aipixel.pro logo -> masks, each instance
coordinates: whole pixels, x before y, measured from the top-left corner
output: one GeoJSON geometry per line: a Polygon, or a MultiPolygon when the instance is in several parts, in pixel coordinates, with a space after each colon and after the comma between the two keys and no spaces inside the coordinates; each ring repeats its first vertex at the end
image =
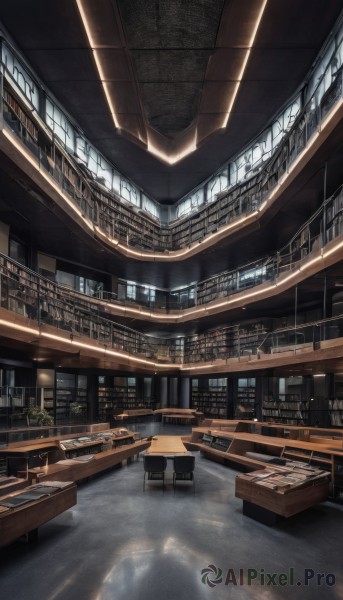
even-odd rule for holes
{"type": "Polygon", "coordinates": [[[202,569],[201,574],[202,575],[201,580],[203,584],[207,584],[208,586],[212,588],[221,583],[222,583],[222,569],[219,568],[212,564],[207,567],[208,568],[202,569]]]}
{"type": "Polygon", "coordinates": [[[223,569],[213,564],[201,570],[201,580],[203,584],[213,588],[220,584],[227,586],[246,586],[257,585],[269,587],[276,586],[282,587],[287,586],[302,586],[306,587],[311,586],[331,587],[336,585],[336,577],[334,573],[325,573],[316,571],[311,568],[306,568],[297,573],[294,567],[291,567],[286,571],[280,573],[276,572],[271,572],[263,568],[259,569],[253,568],[240,568],[238,569],[228,568],[223,578],[223,569]]]}

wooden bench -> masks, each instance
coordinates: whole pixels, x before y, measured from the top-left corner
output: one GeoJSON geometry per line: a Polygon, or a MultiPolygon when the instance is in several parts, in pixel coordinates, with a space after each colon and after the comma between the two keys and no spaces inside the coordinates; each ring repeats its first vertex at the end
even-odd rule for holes
{"type": "Polygon", "coordinates": [[[155,412],[151,409],[147,409],[141,408],[143,409],[128,409],[126,410],[122,413],[113,415],[113,420],[121,422],[130,420],[134,421],[137,420],[141,420],[141,418],[149,417],[149,416],[153,417],[155,412]]]}

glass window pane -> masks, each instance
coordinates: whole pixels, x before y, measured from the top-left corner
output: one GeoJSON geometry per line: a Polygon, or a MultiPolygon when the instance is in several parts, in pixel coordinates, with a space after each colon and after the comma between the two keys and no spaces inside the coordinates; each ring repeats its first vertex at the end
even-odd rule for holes
{"type": "Polygon", "coordinates": [[[127,180],[121,178],[120,187],[120,196],[124,199],[133,204],[137,206],[139,206],[139,194],[137,188],[127,180]]]}
{"type": "Polygon", "coordinates": [[[2,46],[2,61],[11,76],[32,106],[39,112],[40,108],[40,104],[39,89],[30,76],[27,71],[16,58],[11,50],[4,44],[2,46]]]}
{"type": "Polygon", "coordinates": [[[153,216],[157,218],[159,218],[159,213],[157,205],[149,198],[143,194],[142,202],[142,206],[143,210],[144,210],[153,216]]]}
{"type": "Polygon", "coordinates": [[[10,239],[9,246],[9,256],[14,260],[23,265],[26,265],[26,250],[25,245],[20,242],[16,241],[17,240],[10,239]]]}

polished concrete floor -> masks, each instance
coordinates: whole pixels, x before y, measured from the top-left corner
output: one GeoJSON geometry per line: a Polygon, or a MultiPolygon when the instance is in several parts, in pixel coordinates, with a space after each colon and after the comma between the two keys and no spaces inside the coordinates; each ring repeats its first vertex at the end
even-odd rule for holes
{"type": "MultiPolygon", "coordinates": [[[[194,496],[191,484],[181,482],[173,494],[171,460],[168,464],[166,490],[159,481],[148,482],[143,493],[143,459],[104,474],[78,486],[78,502],[76,506],[40,528],[38,541],[28,544],[17,542],[0,551],[0,600],[203,600],[207,599],[268,600],[289,598],[296,599],[343,599],[343,506],[327,502],[270,528],[242,515],[242,502],[234,496],[235,471],[202,458],[196,452],[196,492],[194,496]]],[[[188,428],[157,424],[135,427],[147,433],[184,434],[188,428]]]]}

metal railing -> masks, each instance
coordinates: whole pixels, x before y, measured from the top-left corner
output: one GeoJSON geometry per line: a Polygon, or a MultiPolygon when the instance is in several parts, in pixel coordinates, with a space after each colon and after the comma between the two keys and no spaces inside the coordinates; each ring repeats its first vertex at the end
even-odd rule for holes
{"type": "Polygon", "coordinates": [[[66,153],[54,137],[50,146],[42,143],[39,136],[33,137],[26,128],[13,107],[13,103],[6,102],[6,87],[4,99],[4,121],[36,158],[40,168],[48,172],[79,209],[83,215],[87,217],[109,237],[118,239],[124,244],[151,250],[157,253],[188,246],[205,238],[208,233],[225,225],[238,216],[246,215],[259,208],[308,143],[315,132],[320,131],[321,123],[331,109],[342,97],[342,68],[335,74],[335,78],[318,105],[316,101],[316,90],[296,119],[294,124],[272,156],[263,166],[255,177],[238,185],[224,193],[213,203],[205,206],[194,222],[194,215],[178,224],[173,224],[163,228],[140,215],[140,220],[143,225],[137,230],[123,212],[129,210],[122,206],[113,193],[106,190],[96,190],[96,182],[89,182],[77,164],[66,153]],[[216,224],[208,229],[210,220],[216,224]],[[213,215],[216,206],[219,210],[213,215]],[[200,221],[204,225],[199,228],[200,221]]]}

